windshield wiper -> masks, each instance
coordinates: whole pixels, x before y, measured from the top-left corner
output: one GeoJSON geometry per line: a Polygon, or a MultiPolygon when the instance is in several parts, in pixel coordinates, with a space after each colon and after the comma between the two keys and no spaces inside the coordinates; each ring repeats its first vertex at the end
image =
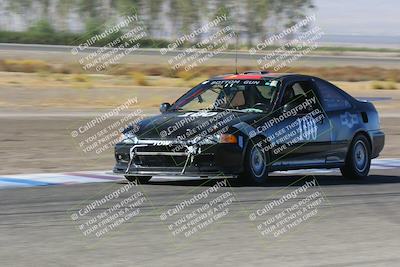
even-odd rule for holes
{"type": "Polygon", "coordinates": [[[198,112],[198,110],[192,110],[186,109],[178,108],[176,109],[172,109],[172,111],[177,111],[180,112],[178,111],[185,112],[198,112]]]}
{"type": "Polygon", "coordinates": [[[209,109],[212,110],[227,111],[235,112],[239,112],[244,113],[248,111],[243,110],[233,109],[229,108],[215,107],[213,109],[209,109]]]}

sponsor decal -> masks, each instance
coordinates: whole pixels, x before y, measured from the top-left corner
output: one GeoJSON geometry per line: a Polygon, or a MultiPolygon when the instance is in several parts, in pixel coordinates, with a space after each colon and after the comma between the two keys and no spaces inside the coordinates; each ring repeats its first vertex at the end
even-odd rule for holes
{"type": "Polygon", "coordinates": [[[351,128],[355,125],[359,123],[359,119],[357,115],[358,114],[352,114],[348,112],[345,112],[345,114],[340,115],[341,124],[346,127],[351,128]]]}

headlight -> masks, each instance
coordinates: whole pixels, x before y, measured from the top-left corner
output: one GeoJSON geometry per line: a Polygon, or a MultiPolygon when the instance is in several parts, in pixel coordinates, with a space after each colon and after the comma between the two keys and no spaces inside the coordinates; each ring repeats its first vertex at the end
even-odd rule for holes
{"type": "Polygon", "coordinates": [[[190,141],[192,142],[192,143],[200,145],[207,144],[214,144],[219,143],[220,139],[220,135],[208,135],[204,137],[203,135],[199,135],[190,141]]]}
{"type": "Polygon", "coordinates": [[[239,142],[238,141],[235,135],[231,134],[218,134],[216,135],[208,136],[204,137],[202,136],[198,136],[192,141],[195,143],[206,144],[225,143],[236,144],[239,142]]]}
{"type": "Polygon", "coordinates": [[[138,139],[136,135],[131,132],[127,132],[125,133],[121,133],[118,141],[123,143],[130,144],[136,144],[138,141],[138,139]]]}

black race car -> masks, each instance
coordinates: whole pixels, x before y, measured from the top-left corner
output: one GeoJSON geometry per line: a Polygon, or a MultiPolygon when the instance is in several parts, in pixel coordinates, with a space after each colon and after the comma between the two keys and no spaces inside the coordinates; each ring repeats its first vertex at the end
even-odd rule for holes
{"type": "Polygon", "coordinates": [[[159,107],[162,114],[145,119],[123,131],[121,141],[115,145],[116,164],[114,168],[114,173],[123,174],[129,181],[138,180],[143,184],[156,175],[170,175],[216,177],[237,177],[246,183],[259,184],[264,183],[271,171],[312,168],[339,168],[344,176],[351,178],[360,178],[368,175],[372,158],[377,158],[384,146],[385,135],[380,128],[380,122],[377,111],[371,103],[357,100],[331,83],[316,77],[294,74],[283,74],[254,71],[218,76],[203,82],[190,90],[172,104],[164,103],[159,107]]]}

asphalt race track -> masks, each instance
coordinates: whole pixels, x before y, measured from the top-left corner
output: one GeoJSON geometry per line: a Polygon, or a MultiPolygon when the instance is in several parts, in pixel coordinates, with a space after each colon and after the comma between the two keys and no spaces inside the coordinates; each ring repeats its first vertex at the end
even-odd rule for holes
{"type": "MultiPolygon", "coordinates": [[[[149,184],[135,186],[132,192],[142,192],[147,200],[140,206],[140,213],[99,237],[89,234],[85,235],[80,225],[83,221],[77,221],[74,215],[93,201],[128,185],[124,180],[116,179],[107,182],[46,186],[29,185],[25,188],[4,188],[0,190],[0,256],[1,266],[154,266],[203,266],[207,263],[212,266],[393,266],[399,264],[400,234],[400,183],[398,159],[374,164],[370,176],[363,180],[350,181],[343,178],[336,172],[320,173],[309,171],[298,174],[294,172],[274,174],[265,187],[243,187],[227,182],[227,186],[209,194],[208,198],[229,192],[234,198],[226,215],[188,237],[179,234],[173,235],[168,226],[172,221],[164,221],[161,215],[182,201],[224,182],[224,180],[189,180],[173,181],[166,179],[156,179],[149,184]],[[307,195],[317,191],[323,194],[324,200],[318,207],[318,214],[306,220],[277,237],[261,235],[256,224],[249,215],[288,192],[293,192],[315,177],[305,175],[316,175],[317,186],[308,188],[307,195]]],[[[186,214],[204,205],[210,199],[200,199],[182,211],[186,214]]],[[[122,199],[121,195],[98,207],[99,212],[114,206],[122,199]]],[[[280,206],[273,209],[279,212],[284,208],[280,206]]],[[[88,172],[79,174],[89,176],[88,172]]]]}

